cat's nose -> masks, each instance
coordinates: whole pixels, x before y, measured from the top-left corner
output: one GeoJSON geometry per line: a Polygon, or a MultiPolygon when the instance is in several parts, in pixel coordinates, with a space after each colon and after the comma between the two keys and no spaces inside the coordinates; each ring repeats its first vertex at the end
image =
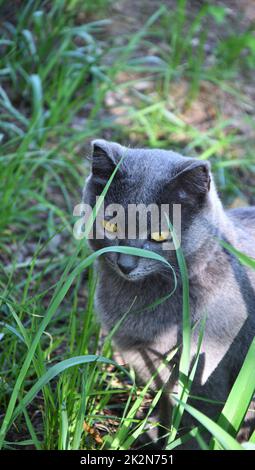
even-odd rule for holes
{"type": "Polygon", "coordinates": [[[136,256],[128,255],[121,253],[120,252],[117,262],[119,268],[124,274],[128,274],[132,271],[134,270],[137,265],[138,260],[136,256]]]}

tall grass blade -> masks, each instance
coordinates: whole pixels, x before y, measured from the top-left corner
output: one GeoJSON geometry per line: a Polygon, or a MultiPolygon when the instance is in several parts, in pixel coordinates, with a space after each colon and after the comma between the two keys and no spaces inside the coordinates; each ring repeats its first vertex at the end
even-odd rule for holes
{"type": "MultiPolygon", "coordinates": [[[[255,337],[252,342],[241,369],[225,404],[218,421],[218,425],[234,437],[236,436],[244,419],[252,399],[255,392],[255,337]]],[[[211,441],[211,448],[215,449],[218,447],[216,442],[211,441]]]]}
{"type": "Polygon", "coordinates": [[[176,402],[182,405],[188,413],[192,416],[206,428],[220,443],[225,450],[244,450],[242,446],[229,434],[216,423],[209,418],[205,415],[191,406],[185,403],[180,401],[179,399],[175,397],[176,402]]]}

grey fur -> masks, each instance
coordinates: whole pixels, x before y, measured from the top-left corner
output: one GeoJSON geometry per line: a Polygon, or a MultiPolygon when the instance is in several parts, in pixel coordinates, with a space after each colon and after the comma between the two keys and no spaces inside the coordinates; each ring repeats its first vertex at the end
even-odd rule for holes
{"type": "MultiPolygon", "coordinates": [[[[255,272],[240,265],[238,261],[222,247],[218,240],[223,239],[238,249],[255,258],[255,208],[225,211],[218,196],[208,163],[182,156],[170,151],[126,148],[114,143],[98,140],[93,142],[93,170],[85,188],[83,200],[93,206],[113,168],[124,154],[124,159],[106,196],[105,204],[118,203],[126,207],[128,203],[166,203],[181,202],[183,207],[182,236],[182,247],[189,271],[191,316],[193,324],[207,315],[206,328],[199,363],[199,368],[192,390],[194,395],[203,395],[215,400],[225,400],[241,366],[255,332],[255,272]]],[[[96,309],[105,328],[110,331],[131,307],[114,337],[115,344],[127,363],[133,365],[143,383],[149,379],[169,350],[181,343],[182,323],[182,295],[180,283],[172,297],[152,310],[145,310],[147,306],[168,293],[173,288],[173,276],[160,263],[139,257],[131,274],[126,275],[121,272],[117,264],[119,254],[112,253],[101,258],[98,264],[99,280],[96,295],[96,309]]],[[[123,240],[120,244],[150,249],[166,257],[174,267],[179,281],[178,266],[174,252],[162,252],[161,245],[144,240],[123,240]]],[[[169,380],[171,367],[169,367],[153,382],[154,389],[166,383],[166,396],[176,377],[169,380]]],[[[220,408],[196,401],[195,406],[215,418],[220,408]]],[[[94,250],[117,242],[91,240],[91,246],[94,250]]],[[[197,327],[192,339],[192,355],[197,349],[197,327]]],[[[168,426],[170,417],[163,411],[164,421],[168,426]]],[[[178,366],[179,355],[174,359],[178,366]]],[[[190,424],[187,416],[186,425],[190,424]]]]}

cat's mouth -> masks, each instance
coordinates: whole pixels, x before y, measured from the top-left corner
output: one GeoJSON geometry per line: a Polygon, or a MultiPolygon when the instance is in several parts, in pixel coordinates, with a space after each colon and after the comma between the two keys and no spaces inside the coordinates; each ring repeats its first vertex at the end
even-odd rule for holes
{"type": "Polygon", "coordinates": [[[123,278],[128,281],[133,281],[133,282],[144,279],[145,275],[144,274],[140,274],[136,272],[127,274],[123,273],[122,271],[118,269],[118,274],[123,278]]]}

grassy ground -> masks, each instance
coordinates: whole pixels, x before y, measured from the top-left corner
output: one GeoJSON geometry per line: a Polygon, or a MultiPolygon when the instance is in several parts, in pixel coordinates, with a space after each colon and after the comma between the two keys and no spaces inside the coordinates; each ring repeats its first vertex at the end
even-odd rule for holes
{"type": "MultiPolygon", "coordinates": [[[[215,3],[176,1],[148,2],[143,9],[135,2],[96,0],[89,2],[58,0],[54,2],[33,0],[22,2],[1,2],[0,136],[1,140],[0,171],[1,210],[0,227],[0,352],[0,421],[2,425],[0,443],[5,448],[69,449],[88,448],[130,448],[142,432],[146,419],[137,420],[136,411],[143,408],[147,417],[155,403],[149,397],[147,388],[142,390],[135,387],[132,377],[112,363],[110,338],[102,339],[93,309],[93,297],[96,280],[86,244],[80,245],[72,236],[73,206],[80,202],[82,185],[88,172],[87,154],[90,138],[103,136],[123,143],[174,149],[211,160],[221,194],[226,204],[234,206],[255,202],[254,175],[254,110],[251,103],[254,97],[255,39],[251,13],[247,10],[215,3]],[[93,355],[99,353],[102,363],[96,363],[93,355]],[[130,424],[135,426],[136,432],[131,435],[130,424]]],[[[225,449],[239,445],[221,433],[222,426],[211,431],[225,449]]],[[[242,415],[254,390],[242,399],[242,415]]],[[[172,428],[169,441],[178,444],[172,428]]],[[[243,374],[249,369],[249,356],[243,374]]],[[[230,400],[236,401],[236,391],[230,400]]],[[[245,2],[247,9],[253,6],[245,2]]]]}

